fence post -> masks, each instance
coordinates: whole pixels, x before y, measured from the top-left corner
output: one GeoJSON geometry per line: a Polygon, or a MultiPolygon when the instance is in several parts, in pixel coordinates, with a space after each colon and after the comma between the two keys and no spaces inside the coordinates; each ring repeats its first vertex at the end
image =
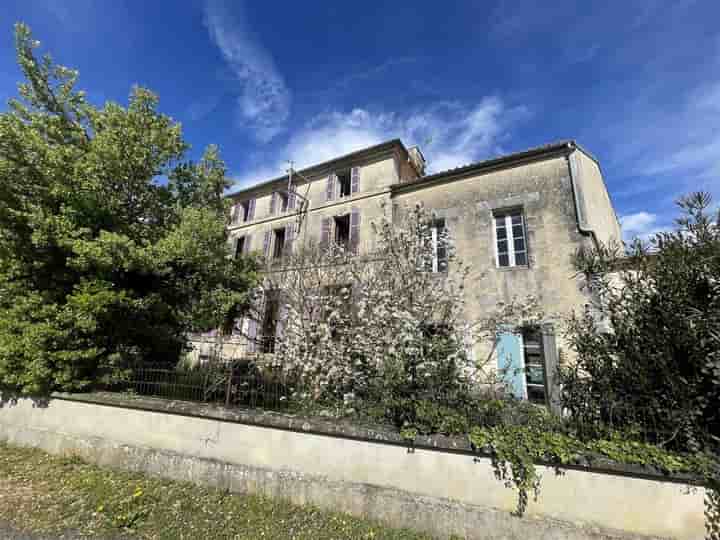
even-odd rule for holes
{"type": "Polygon", "coordinates": [[[228,374],[228,378],[226,386],[226,393],[225,406],[228,407],[230,406],[231,392],[232,383],[234,370],[234,366],[232,361],[229,366],[228,374]]]}

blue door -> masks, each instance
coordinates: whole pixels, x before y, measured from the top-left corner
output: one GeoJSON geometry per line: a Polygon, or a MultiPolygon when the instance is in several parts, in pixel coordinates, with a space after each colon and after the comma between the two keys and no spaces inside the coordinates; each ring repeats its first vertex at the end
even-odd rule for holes
{"type": "Polygon", "coordinates": [[[526,399],[526,392],[522,343],[522,339],[521,335],[509,332],[498,334],[497,351],[498,372],[502,380],[508,388],[511,394],[519,399],[526,399]]]}

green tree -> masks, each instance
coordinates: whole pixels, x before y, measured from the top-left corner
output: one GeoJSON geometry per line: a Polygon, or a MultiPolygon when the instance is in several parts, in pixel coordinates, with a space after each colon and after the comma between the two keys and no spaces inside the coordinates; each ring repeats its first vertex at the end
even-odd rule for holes
{"type": "Polygon", "coordinates": [[[621,249],[604,247],[578,252],[576,263],[586,275],[596,298],[595,309],[570,321],[568,337],[577,354],[577,361],[561,369],[562,397],[565,406],[580,425],[592,428],[602,425],[628,430],[639,429],[658,443],[681,450],[693,451],[709,447],[718,447],[720,442],[720,232],[717,213],[711,212],[711,197],[705,193],[695,193],[678,201],[683,214],[677,221],[676,230],[653,235],[648,242],[635,241],[624,254],[621,249]]]}
{"type": "Polygon", "coordinates": [[[254,259],[230,257],[226,225],[228,213],[223,194],[229,184],[217,148],[210,146],[199,163],[188,161],[180,124],[158,112],[158,98],[149,90],[133,87],[127,108],[109,102],[99,109],[88,102],[83,92],[76,90],[77,72],[54,63],[48,55],[39,58],[33,53],[39,45],[26,25],[18,24],[15,29],[16,54],[26,81],[19,85],[19,98],[10,100],[8,110],[0,115],[0,385],[25,393],[43,393],[54,389],[73,390],[84,388],[99,378],[114,375],[136,360],[174,361],[186,346],[188,332],[224,327],[246,308],[257,273],[254,259]]]}

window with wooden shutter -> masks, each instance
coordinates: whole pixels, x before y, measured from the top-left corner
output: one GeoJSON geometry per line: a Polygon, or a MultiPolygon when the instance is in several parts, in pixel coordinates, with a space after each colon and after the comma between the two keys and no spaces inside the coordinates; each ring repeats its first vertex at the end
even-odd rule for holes
{"type": "Polygon", "coordinates": [[[353,167],[351,170],[351,194],[359,193],[360,189],[360,167],[353,167]]]}
{"type": "Polygon", "coordinates": [[[236,237],[234,240],[233,258],[239,258],[242,254],[246,252],[245,244],[246,238],[244,237],[236,237]]]}
{"type": "Polygon", "coordinates": [[[253,198],[248,201],[248,204],[247,221],[253,220],[255,211],[256,200],[257,199],[253,198]]]}
{"type": "Polygon", "coordinates": [[[242,252],[246,254],[250,252],[251,250],[251,238],[252,238],[250,234],[249,234],[244,237],[243,247],[243,251],[242,252]]]}
{"type": "Polygon", "coordinates": [[[523,331],[523,346],[527,397],[529,401],[541,404],[546,404],[546,371],[544,350],[543,343],[543,337],[540,327],[535,328],[528,328],[523,331]]]}
{"type": "Polygon", "coordinates": [[[350,214],[344,214],[346,215],[335,216],[333,220],[334,234],[334,242],[337,246],[341,246],[346,250],[350,250],[350,214]]]}
{"type": "Polygon", "coordinates": [[[335,192],[336,176],[333,172],[328,177],[326,187],[326,200],[329,201],[334,200],[335,196],[335,192]]]}
{"type": "Polygon", "coordinates": [[[352,185],[351,170],[347,170],[341,171],[336,173],[336,184],[337,188],[336,190],[339,198],[348,197],[351,195],[352,189],[352,185]]]}
{"type": "Polygon", "coordinates": [[[350,237],[349,241],[351,253],[357,254],[359,250],[360,238],[360,224],[361,226],[360,209],[353,207],[350,214],[350,237]]]}
{"type": "Polygon", "coordinates": [[[241,210],[241,204],[237,204],[233,205],[231,212],[231,223],[234,224],[238,222],[239,215],[241,210]]]}
{"type": "Polygon", "coordinates": [[[286,252],[286,228],[284,227],[273,230],[273,242],[272,255],[273,259],[280,259],[286,252]]]}
{"type": "Polygon", "coordinates": [[[268,353],[273,353],[275,349],[275,340],[277,329],[279,310],[279,297],[276,291],[268,291],[264,296],[261,331],[261,352],[268,353]]]}

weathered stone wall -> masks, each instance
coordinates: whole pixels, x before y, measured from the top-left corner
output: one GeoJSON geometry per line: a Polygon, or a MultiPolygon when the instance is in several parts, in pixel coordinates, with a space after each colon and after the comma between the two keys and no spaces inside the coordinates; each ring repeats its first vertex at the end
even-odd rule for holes
{"type": "MultiPolygon", "coordinates": [[[[297,192],[310,200],[309,212],[303,217],[302,226],[296,241],[296,246],[305,245],[310,241],[319,242],[321,218],[347,214],[354,205],[362,211],[361,230],[361,247],[365,247],[362,238],[370,239],[370,219],[377,215],[380,201],[388,198],[389,187],[399,181],[399,171],[397,157],[389,151],[361,163],[338,163],[337,170],[355,166],[359,166],[360,182],[359,192],[348,197],[326,201],[326,185],[328,176],[333,170],[311,178],[309,183],[297,178],[294,184],[297,188],[297,192]]],[[[263,245],[263,236],[265,231],[283,227],[287,224],[297,222],[298,214],[295,210],[273,215],[269,214],[272,189],[265,187],[255,191],[248,191],[247,197],[256,196],[255,219],[247,223],[230,226],[231,237],[251,235],[251,250],[261,252],[263,245]]]]}
{"type": "MultiPolygon", "coordinates": [[[[472,271],[469,277],[467,315],[472,321],[481,318],[500,303],[531,295],[537,298],[548,321],[559,323],[562,318],[574,310],[581,309],[587,301],[571,259],[576,249],[590,240],[578,230],[568,163],[565,156],[558,156],[513,167],[472,174],[452,181],[400,192],[393,199],[402,209],[421,202],[444,218],[455,243],[458,257],[471,266],[472,271]],[[525,215],[529,265],[501,268],[497,266],[493,221],[493,212],[520,207],[525,215]]],[[[481,347],[475,354],[481,359],[488,351],[481,347]]]]}
{"type": "Polygon", "coordinates": [[[489,459],[475,457],[462,446],[439,442],[437,447],[419,446],[412,453],[395,439],[380,432],[349,428],[323,429],[322,423],[279,415],[269,422],[256,415],[216,410],[215,414],[207,407],[148,400],[122,401],[89,396],[107,405],[84,402],[83,396],[51,400],[39,407],[26,398],[0,409],[0,441],[36,447],[58,454],[77,454],[96,463],[221,487],[237,492],[261,493],[375,518],[397,526],[410,526],[446,539],[453,533],[469,539],[507,538],[580,539],[661,537],[694,540],[703,538],[703,489],[655,479],[565,469],[560,477],[551,467],[543,468],[542,493],[537,501],[530,501],[526,518],[512,517],[517,495],[494,478],[489,459]],[[198,411],[214,417],[195,417],[198,411]]]}

